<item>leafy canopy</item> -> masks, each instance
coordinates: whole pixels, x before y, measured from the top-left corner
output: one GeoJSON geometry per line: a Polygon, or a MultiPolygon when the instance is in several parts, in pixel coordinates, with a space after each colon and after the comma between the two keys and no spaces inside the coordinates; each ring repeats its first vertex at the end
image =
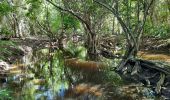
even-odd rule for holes
{"type": "Polygon", "coordinates": [[[13,11],[13,7],[9,5],[7,1],[6,0],[2,2],[0,2],[0,16],[6,15],[10,12],[13,11]]]}

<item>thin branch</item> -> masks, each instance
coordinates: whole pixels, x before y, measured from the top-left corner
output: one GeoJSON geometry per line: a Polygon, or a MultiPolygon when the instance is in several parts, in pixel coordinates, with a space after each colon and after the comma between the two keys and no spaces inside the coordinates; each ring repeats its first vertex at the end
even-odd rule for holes
{"type": "MultiPolygon", "coordinates": [[[[43,25],[37,20],[36,19],[37,24],[41,27],[44,32],[54,34],[50,31],[49,31],[47,27],[45,26],[47,25],[43,25]]],[[[51,36],[47,34],[49,37],[51,36]]]]}
{"type": "Polygon", "coordinates": [[[124,31],[127,38],[129,44],[131,44],[130,42],[129,35],[135,44],[135,42],[136,42],[134,37],[131,32],[131,30],[129,30],[129,29],[123,21],[121,17],[119,15],[115,8],[109,6],[103,3],[96,0],[93,1],[97,3],[100,5],[101,5],[107,9],[112,12],[119,22],[123,29],[123,31],[124,31]],[[126,35],[126,33],[127,33],[127,34],[126,35]]]}
{"type": "Polygon", "coordinates": [[[62,11],[67,12],[72,15],[74,16],[83,23],[84,23],[91,34],[93,33],[91,30],[91,28],[87,22],[82,18],[71,10],[66,9],[59,6],[55,4],[51,1],[49,0],[45,0],[48,2],[58,9],[62,11]]]}
{"type": "MultiPolygon", "coordinates": [[[[155,0],[152,0],[149,5],[148,5],[146,9],[143,10],[145,10],[144,13],[143,19],[142,23],[138,23],[136,26],[134,31],[132,32],[134,33],[138,33],[137,36],[139,40],[140,36],[139,35],[141,34],[141,30],[142,31],[145,24],[148,13],[149,10],[151,6],[155,0]],[[141,26],[141,27],[140,28],[140,26],[141,26]]],[[[144,4],[143,3],[143,5],[144,5],[144,4]]]]}

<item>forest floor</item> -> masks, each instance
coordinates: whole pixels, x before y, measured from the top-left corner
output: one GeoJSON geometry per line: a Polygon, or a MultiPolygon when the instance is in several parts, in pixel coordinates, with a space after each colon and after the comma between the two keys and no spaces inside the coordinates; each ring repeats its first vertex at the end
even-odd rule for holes
{"type": "Polygon", "coordinates": [[[170,63],[170,37],[169,39],[165,39],[149,38],[145,38],[145,40],[144,38],[139,52],[138,53],[138,57],[142,58],[143,59],[148,60],[159,61],[166,62],[170,63]]]}

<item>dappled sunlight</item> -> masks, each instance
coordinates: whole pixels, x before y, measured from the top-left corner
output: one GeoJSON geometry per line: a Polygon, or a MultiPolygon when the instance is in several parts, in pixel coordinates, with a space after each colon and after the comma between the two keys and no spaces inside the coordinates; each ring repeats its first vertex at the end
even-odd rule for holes
{"type": "Polygon", "coordinates": [[[170,49],[169,6],[170,2],[167,0],[0,0],[0,100],[166,100],[170,100],[170,49]]]}
{"type": "Polygon", "coordinates": [[[103,97],[106,93],[105,94],[106,90],[104,93],[104,89],[106,89],[100,85],[94,85],[87,83],[81,83],[74,86],[74,87],[69,89],[69,90],[66,91],[66,95],[65,98],[67,98],[71,97],[72,99],[72,97],[81,98],[86,98],[86,96],[90,95],[96,98],[97,99],[98,98],[102,98],[102,95],[103,97]]]}

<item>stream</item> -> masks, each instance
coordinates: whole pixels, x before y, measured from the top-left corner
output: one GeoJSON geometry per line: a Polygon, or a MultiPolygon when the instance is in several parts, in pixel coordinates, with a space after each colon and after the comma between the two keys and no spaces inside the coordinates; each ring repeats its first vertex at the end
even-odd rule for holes
{"type": "Polygon", "coordinates": [[[10,95],[3,96],[5,97],[0,97],[0,100],[123,100],[127,99],[128,100],[154,100],[158,98],[158,100],[162,99],[156,96],[155,92],[150,88],[145,86],[141,83],[135,82],[132,80],[122,81],[119,75],[112,71],[104,71],[95,72],[86,70],[87,71],[73,70],[66,68],[64,62],[66,60],[62,57],[62,53],[58,50],[54,50],[54,52],[50,52],[49,48],[43,48],[34,50],[30,47],[26,46],[22,46],[21,48],[26,53],[22,58],[17,60],[14,64],[10,65],[9,69],[3,73],[1,73],[0,82],[0,89],[10,95]],[[106,72],[109,74],[106,76],[106,72]]]}

